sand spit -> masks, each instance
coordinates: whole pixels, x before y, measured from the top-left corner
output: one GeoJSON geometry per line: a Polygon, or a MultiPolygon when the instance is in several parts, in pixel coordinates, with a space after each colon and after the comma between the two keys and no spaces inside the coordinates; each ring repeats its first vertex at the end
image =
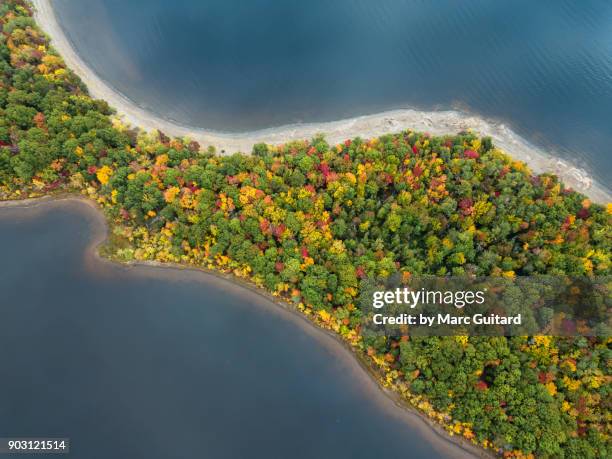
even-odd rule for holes
{"type": "Polygon", "coordinates": [[[440,111],[423,111],[412,109],[401,109],[329,122],[295,124],[243,133],[226,133],[178,124],[160,117],[142,108],[112,87],[95,74],[78,54],[64,33],[56,17],[50,0],[31,0],[35,8],[35,19],[42,29],[51,37],[53,46],[62,56],[68,66],[84,81],[93,97],[106,100],[125,122],[146,130],[158,129],[171,136],[188,137],[199,142],[204,147],[213,146],[222,153],[250,152],[253,145],[258,143],[279,144],[294,140],[310,139],[317,134],[324,134],[329,142],[335,143],[354,137],[370,138],[407,129],[428,132],[433,135],[453,134],[470,128],[484,136],[491,136],[497,145],[514,158],[526,162],[535,173],[553,172],[562,178],[566,185],[587,195],[597,202],[612,202],[612,195],[606,187],[594,181],[587,172],[540,149],[518,135],[502,123],[490,121],[454,110],[440,111]]]}

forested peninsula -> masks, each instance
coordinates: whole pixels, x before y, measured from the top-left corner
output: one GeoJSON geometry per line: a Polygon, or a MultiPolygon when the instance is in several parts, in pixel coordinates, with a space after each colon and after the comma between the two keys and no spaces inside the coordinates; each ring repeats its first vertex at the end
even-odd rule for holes
{"type": "Polygon", "coordinates": [[[118,121],[106,102],[89,98],[87,88],[65,65],[34,22],[29,4],[22,0],[5,0],[0,6],[0,199],[7,200],[69,192],[88,196],[101,206],[113,230],[105,253],[116,260],[171,262],[231,273],[292,304],[314,322],[337,333],[374,368],[382,384],[400,394],[408,402],[454,434],[506,457],[606,457],[610,455],[610,338],[510,337],[365,337],[361,335],[358,297],[362,280],[399,274],[522,276],[538,274],[610,275],[612,205],[602,206],[569,189],[553,175],[533,175],[525,165],[501,153],[489,140],[467,132],[442,137],[409,131],[371,139],[356,138],[331,146],[322,138],[277,145],[258,144],[250,154],[219,155],[188,139],[170,138],[160,132],[142,132],[118,121]]]}

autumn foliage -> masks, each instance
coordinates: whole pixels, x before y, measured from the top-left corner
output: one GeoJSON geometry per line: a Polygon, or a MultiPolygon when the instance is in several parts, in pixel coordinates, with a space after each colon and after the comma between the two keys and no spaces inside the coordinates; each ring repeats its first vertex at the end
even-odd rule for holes
{"type": "Polygon", "coordinates": [[[603,207],[564,187],[554,175],[533,175],[524,164],[513,160],[494,147],[490,139],[467,132],[441,137],[408,131],[372,139],[353,139],[331,146],[322,137],[278,146],[256,145],[251,155],[220,156],[188,139],[172,139],[160,133],[139,133],[114,120],[107,104],[90,98],[79,79],[65,67],[31,19],[26,1],[10,0],[0,4],[0,199],[33,196],[64,190],[85,194],[100,203],[113,224],[111,255],[120,260],[150,260],[188,264],[234,274],[291,303],[317,323],[338,333],[379,370],[382,383],[401,393],[406,400],[448,428],[449,432],[507,456],[602,457],[610,454],[610,342],[608,338],[496,337],[363,338],[359,327],[361,312],[356,304],[361,279],[398,274],[407,279],[411,274],[517,276],[539,274],[610,275],[612,206],[603,207]]]}

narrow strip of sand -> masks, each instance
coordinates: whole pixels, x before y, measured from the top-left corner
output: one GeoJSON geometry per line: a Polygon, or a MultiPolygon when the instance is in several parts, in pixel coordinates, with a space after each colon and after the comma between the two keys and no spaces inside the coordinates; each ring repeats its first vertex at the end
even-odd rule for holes
{"type": "Polygon", "coordinates": [[[212,145],[221,153],[250,152],[253,145],[258,143],[279,144],[294,140],[310,139],[317,134],[324,134],[329,142],[335,143],[354,137],[370,138],[407,129],[428,132],[434,135],[453,134],[466,129],[471,129],[483,136],[491,136],[497,146],[516,159],[526,162],[535,173],[551,172],[557,174],[567,185],[601,203],[612,202],[612,193],[604,186],[594,181],[585,171],[547,153],[518,135],[505,125],[453,110],[441,111],[422,111],[411,109],[395,110],[330,122],[296,124],[242,133],[226,133],[182,125],[164,119],[142,108],[101,79],[81,58],[65,34],[56,17],[50,0],[30,0],[35,8],[35,19],[39,25],[50,37],[55,48],[62,56],[67,64],[86,84],[92,96],[106,101],[115,108],[122,119],[132,125],[148,130],[158,129],[171,136],[188,137],[206,147],[212,145]]]}

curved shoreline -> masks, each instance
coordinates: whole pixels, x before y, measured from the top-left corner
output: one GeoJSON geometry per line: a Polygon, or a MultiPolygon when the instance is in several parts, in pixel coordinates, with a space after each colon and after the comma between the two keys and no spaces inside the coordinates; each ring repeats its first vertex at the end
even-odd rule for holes
{"type": "Polygon", "coordinates": [[[97,204],[89,198],[70,194],[16,200],[0,201],[0,212],[5,208],[25,210],[42,209],[54,205],[72,208],[83,214],[93,225],[84,255],[87,268],[99,272],[101,264],[114,270],[119,269],[137,270],[138,274],[159,276],[173,281],[173,276],[183,279],[186,272],[193,274],[192,279],[202,281],[213,279],[230,284],[243,294],[255,293],[262,303],[272,307],[275,313],[283,314],[285,319],[297,325],[323,346],[332,351],[342,364],[347,366],[360,379],[359,384],[370,393],[375,402],[379,404],[393,416],[423,434],[436,450],[457,458],[484,458],[495,457],[492,453],[457,436],[451,436],[438,424],[419,411],[402,398],[399,394],[380,385],[375,369],[358,353],[335,333],[316,325],[292,305],[273,296],[250,283],[233,275],[195,266],[151,261],[133,261],[125,263],[104,257],[100,254],[99,249],[108,239],[110,226],[104,214],[97,204]]]}
{"type": "Polygon", "coordinates": [[[320,133],[324,133],[330,144],[359,136],[368,138],[409,129],[428,132],[434,135],[444,135],[472,128],[482,136],[491,136],[497,146],[513,158],[523,161],[536,173],[552,172],[559,176],[565,184],[601,203],[612,202],[612,192],[602,184],[595,182],[586,171],[573,166],[563,159],[555,157],[530,143],[502,123],[490,121],[454,110],[438,111],[421,111],[413,109],[401,109],[329,122],[296,124],[242,133],[228,133],[181,125],[165,119],[140,107],[99,77],[81,58],[59,24],[50,0],[30,0],[35,8],[34,17],[39,26],[51,38],[53,46],[63,58],[67,66],[79,76],[88,88],[92,97],[105,100],[113,107],[124,121],[148,131],[160,129],[166,134],[176,137],[188,137],[199,142],[203,147],[213,146],[222,153],[250,152],[253,145],[258,143],[279,144],[294,140],[309,139],[320,133]]]}

